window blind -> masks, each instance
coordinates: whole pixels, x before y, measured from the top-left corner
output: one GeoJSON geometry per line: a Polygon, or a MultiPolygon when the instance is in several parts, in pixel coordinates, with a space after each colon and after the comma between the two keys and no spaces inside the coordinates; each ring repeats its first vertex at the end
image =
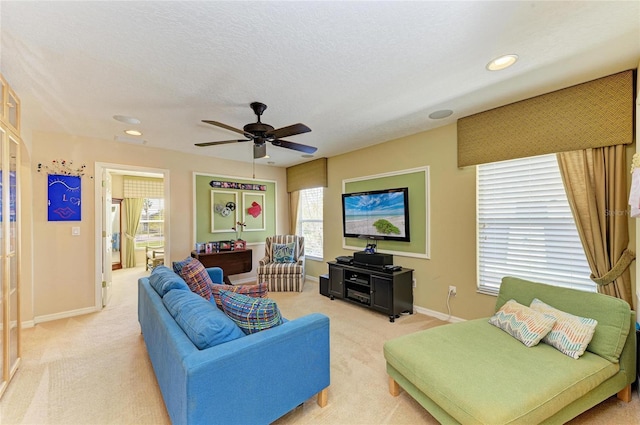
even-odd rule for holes
{"type": "Polygon", "coordinates": [[[153,178],[137,177],[125,176],[123,182],[124,198],[164,198],[164,183],[163,179],[153,178]]]}
{"type": "Polygon", "coordinates": [[[555,154],[484,164],[477,167],[478,282],[479,292],[497,294],[502,277],[509,275],[543,283],[595,292],[595,284],[589,279],[590,271],[567,199],[555,154]]]}
{"type": "Polygon", "coordinates": [[[305,238],[305,254],[308,256],[323,259],[323,189],[320,188],[300,190],[298,221],[298,233],[305,238]]]}

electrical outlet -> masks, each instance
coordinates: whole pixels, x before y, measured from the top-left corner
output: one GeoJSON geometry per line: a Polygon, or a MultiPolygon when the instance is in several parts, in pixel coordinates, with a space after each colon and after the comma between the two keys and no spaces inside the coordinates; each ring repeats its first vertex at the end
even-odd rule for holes
{"type": "Polygon", "coordinates": [[[457,292],[457,290],[456,286],[449,286],[449,294],[453,296],[456,296],[457,292]]]}

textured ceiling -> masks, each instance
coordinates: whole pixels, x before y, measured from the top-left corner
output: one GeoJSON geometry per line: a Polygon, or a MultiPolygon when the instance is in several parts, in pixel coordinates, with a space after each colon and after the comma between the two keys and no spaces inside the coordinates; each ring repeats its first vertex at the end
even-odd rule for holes
{"type": "MultiPolygon", "coordinates": [[[[22,100],[25,137],[32,131],[51,131],[112,140],[130,126],[113,120],[113,114],[136,116],[148,146],[251,162],[251,143],[196,148],[193,143],[237,138],[237,134],[201,123],[201,119],[217,120],[238,128],[256,119],[248,105],[255,100],[269,105],[261,120],[277,128],[302,121],[313,131],[286,139],[317,147],[316,157],[327,157],[451,123],[464,116],[627,69],[636,68],[640,59],[640,2],[496,2],[267,2],[134,2],[35,2],[0,1],[0,69],[22,100]],[[484,69],[488,61],[507,52],[521,56],[515,66],[497,73],[484,69]],[[439,109],[452,109],[455,114],[443,120],[430,120],[427,115],[439,109]]],[[[298,152],[268,145],[269,158],[256,162],[287,166],[306,161],[298,152]]]]}

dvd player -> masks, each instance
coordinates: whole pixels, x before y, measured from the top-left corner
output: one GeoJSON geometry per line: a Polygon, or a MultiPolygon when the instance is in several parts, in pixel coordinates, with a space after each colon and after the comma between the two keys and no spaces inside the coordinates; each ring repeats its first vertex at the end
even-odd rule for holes
{"type": "Polygon", "coordinates": [[[353,264],[353,257],[349,256],[338,256],[337,258],[336,256],[336,261],[340,264],[349,264],[349,265],[353,264]]]}

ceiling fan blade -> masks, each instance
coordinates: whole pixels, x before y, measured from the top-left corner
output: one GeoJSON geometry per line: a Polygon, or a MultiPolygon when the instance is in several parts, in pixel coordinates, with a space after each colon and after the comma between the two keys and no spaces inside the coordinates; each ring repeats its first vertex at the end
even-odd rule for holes
{"type": "Polygon", "coordinates": [[[279,139],[276,139],[271,142],[273,145],[298,151],[309,154],[315,153],[318,148],[310,146],[279,139]]]}
{"type": "Polygon", "coordinates": [[[276,129],[266,132],[264,136],[271,138],[278,139],[282,137],[287,137],[299,134],[306,133],[311,131],[311,129],[305,125],[301,123],[297,123],[289,126],[276,129]]]}
{"type": "Polygon", "coordinates": [[[215,145],[227,144],[241,142],[246,142],[251,140],[246,139],[248,140],[230,140],[222,141],[208,142],[196,143],[195,146],[203,147],[215,145]]]}
{"type": "Polygon", "coordinates": [[[250,139],[254,137],[252,134],[248,133],[243,130],[235,128],[226,124],[220,122],[209,120],[202,120],[202,122],[212,125],[220,127],[240,134],[250,139]]]}

